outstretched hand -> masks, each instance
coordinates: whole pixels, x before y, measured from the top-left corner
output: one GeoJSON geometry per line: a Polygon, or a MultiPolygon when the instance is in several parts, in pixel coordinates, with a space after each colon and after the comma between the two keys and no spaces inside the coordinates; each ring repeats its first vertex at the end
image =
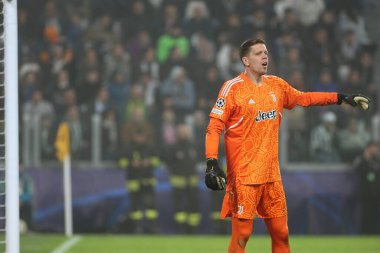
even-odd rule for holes
{"type": "Polygon", "coordinates": [[[363,110],[368,110],[369,108],[370,98],[364,95],[360,94],[353,94],[349,95],[343,94],[338,94],[338,104],[341,104],[342,102],[350,105],[354,107],[355,107],[358,105],[363,110]]]}

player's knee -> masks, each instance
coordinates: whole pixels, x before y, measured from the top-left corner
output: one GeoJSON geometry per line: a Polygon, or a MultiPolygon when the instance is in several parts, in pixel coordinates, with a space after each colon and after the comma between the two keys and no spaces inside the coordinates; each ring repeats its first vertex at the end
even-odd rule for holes
{"type": "Polygon", "coordinates": [[[275,231],[275,239],[279,242],[283,243],[284,244],[289,244],[289,234],[288,227],[286,226],[279,228],[275,231]]]}
{"type": "Polygon", "coordinates": [[[252,230],[250,229],[242,229],[239,234],[238,241],[239,241],[239,245],[244,248],[248,241],[250,237],[252,230]]]}
{"type": "Polygon", "coordinates": [[[240,236],[238,239],[239,246],[242,248],[246,248],[245,247],[249,239],[249,236],[240,236]]]}

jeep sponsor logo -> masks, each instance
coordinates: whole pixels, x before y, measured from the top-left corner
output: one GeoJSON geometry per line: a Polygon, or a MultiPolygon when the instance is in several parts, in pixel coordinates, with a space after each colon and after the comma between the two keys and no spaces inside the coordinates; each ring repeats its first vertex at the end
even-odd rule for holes
{"type": "Polygon", "coordinates": [[[264,112],[258,111],[258,114],[256,118],[255,119],[256,122],[265,121],[265,120],[274,119],[276,118],[276,114],[277,114],[276,110],[270,110],[272,111],[264,112]]]}

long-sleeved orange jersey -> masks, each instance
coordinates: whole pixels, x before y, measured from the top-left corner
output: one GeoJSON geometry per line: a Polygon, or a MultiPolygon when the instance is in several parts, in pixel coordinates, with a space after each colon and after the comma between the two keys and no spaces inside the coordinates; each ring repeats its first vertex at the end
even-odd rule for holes
{"type": "Polygon", "coordinates": [[[224,83],[221,89],[217,100],[210,114],[210,120],[206,134],[206,158],[218,158],[219,135],[224,130],[227,167],[227,191],[236,183],[247,184],[261,184],[281,180],[278,155],[279,129],[284,108],[291,109],[297,105],[305,106],[337,104],[337,93],[313,92],[302,92],[295,89],[282,79],[276,76],[264,75],[260,85],[253,84],[246,75],[243,73],[233,79],[224,83]]]}

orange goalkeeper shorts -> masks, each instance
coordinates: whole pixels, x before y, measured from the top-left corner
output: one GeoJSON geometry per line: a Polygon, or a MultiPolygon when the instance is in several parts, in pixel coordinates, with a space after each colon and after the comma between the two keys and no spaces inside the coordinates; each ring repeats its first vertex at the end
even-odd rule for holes
{"type": "Polygon", "coordinates": [[[252,219],[256,216],[263,218],[273,218],[287,216],[287,211],[285,195],[282,182],[278,181],[257,185],[238,185],[232,190],[227,191],[224,198],[221,213],[221,218],[223,219],[227,217],[233,217],[245,219],[252,219]]]}

